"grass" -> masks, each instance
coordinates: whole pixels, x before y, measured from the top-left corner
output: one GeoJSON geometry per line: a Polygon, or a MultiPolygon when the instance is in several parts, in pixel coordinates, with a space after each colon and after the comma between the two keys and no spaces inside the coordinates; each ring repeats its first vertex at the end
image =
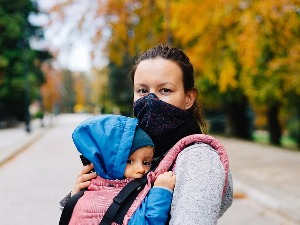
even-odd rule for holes
{"type": "MultiPolygon", "coordinates": [[[[263,131],[259,130],[253,133],[253,138],[254,142],[266,144],[270,144],[269,139],[269,134],[267,131],[263,131]]],[[[281,141],[283,149],[284,148],[290,149],[293,150],[299,150],[297,146],[297,141],[292,138],[286,135],[283,135],[281,141]]]]}

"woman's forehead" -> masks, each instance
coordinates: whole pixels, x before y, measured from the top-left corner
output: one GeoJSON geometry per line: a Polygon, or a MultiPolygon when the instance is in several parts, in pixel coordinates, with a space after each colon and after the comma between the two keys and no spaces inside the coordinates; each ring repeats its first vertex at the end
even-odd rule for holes
{"type": "Polygon", "coordinates": [[[157,59],[151,59],[143,60],[138,66],[135,72],[134,79],[134,83],[142,83],[154,81],[168,82],[172,83],[175,82],[182,81],[182,73],[181,69],[175,62],[168,60],[160,58],[155,58],[157,59]]]}
{"type": "Polygon", "coordinates": [[[145,68],[149,69],[149,67],[154,70],[156,69],[160,69],[170,68],[174,69],[175,68],[179,70],[181,70],[177,63],[167,59],[161,58],[155,58],[153,59],[149,59],[143,60],[138,64],[137,69],[138,70],[144,69],[145,68]]]}

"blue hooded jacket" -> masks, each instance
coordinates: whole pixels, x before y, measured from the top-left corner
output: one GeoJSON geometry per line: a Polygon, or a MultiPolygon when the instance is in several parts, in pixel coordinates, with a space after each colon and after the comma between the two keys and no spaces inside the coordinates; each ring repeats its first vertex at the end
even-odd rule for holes
{"type": "MultiPolygon", "coordinates": [[[[137,125],[138,121],[137,119],[118,115],[113,115],[109,114],[105,115],[95,116],[84,121],[74,130],[72,137],[77,150],[91,162],[94,164],[94,169],[98,176],[111,180],[120,179],[124,179],[124,172],[137,125]]],[[[137,224],[144,225],[163,225],[167,222],[172,196],[172,192],[160,187],[153,187],[150,191],[140,206],[132,216],[129,221],[128,225],[133,225],[137,224]]]]}
{"type": "Polygon", "coordinates": [[[97,174],[98,175],[103,178],[112,180],[117,179],[124,179],[124,173],[135,131],[138,121],[137,119],[118,115],[113,115],[110,114],[106,115],[95,116],[84,121],[75,129],[72,135],[73,141],[79,152],[91,162],[94,164],[94,169],[97,174]]]}

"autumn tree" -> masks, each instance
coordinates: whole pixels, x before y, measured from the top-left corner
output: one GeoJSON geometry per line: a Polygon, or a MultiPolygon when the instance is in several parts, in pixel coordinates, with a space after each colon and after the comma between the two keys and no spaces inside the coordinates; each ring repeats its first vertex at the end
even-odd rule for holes
{"type": "Polygon", "coordinates": [[[68,70],[62,70],[61,73],[62,84],[61,95],[61,100],[59,103],[58,108],[59,112],[67,113],[71,113],[74,112],[74,107],[76,104],[76,94],[74,88],[75,80],[72,71],[68,70]]]}
{"type": "Polygon", "coordinates": [[[43,63],[42,68],[43,72],[45,75],[45,81],[41,87],[41,95],[43,107],[44,112],[50,113],[54,113],[55,109],[58,105],[61,99],[61,88],[62,90],[61,84],[62,84],[61,80],[60,71],[54,68],[50,62],[46,62],[48,63],[43,63]]]}
{"type": "MultiPolygon", "coordinates": [[[[84,34],[88,33],[94,47],[91,56],[95,63],[98,59],[97,55],[101,52],[109,59],[111,75],[108,82],[119,84],[113,80],[126,80],[122,69],[130,62],[137,53],[159,42],[170,42],[174,45],[182,48],[189,56],[196,69],[196,84],[200,91],[200,101],[204,102],[206,106],[224,110],[227,115],[231,134],[242,138],[251,139],[253,114],[251,107],[265,107],[267,116],[271,142],[278,145],[285,121],[279,116],[283,108],[295,108],[295,103],[299,97],[299,50],[299,0],[267,0],[263,1],[255,0],[217,0],[213,1],[205,0],[200,2],[189,0],[165,1],[151,0],[147,1],[135,0],[119,1],[107,0],[109,1],[99,0],[82,7],[85,11],[77,19],[76,27],[84,34]]],[[[57,4],[51,11],[60,18],[66,19],[68,8],[77,2],[71,0],[57,4]]],[[[114,98],[118,99],[118,92],[109,91],[115,94],[114,98]]]]}
{"type": "Polygon", "coordinates": [[[226,1],[218,0],[216,1],[202,1],[200,5],[193,1],[177,1],[172,4],[172,28],[174,36],[174,40],[187,52],[195,66],[197,84],[202,96],[201,100],[209,107],[212,102],[215,108],[217,101],[220,105],[216,108],[222,108],[226,114],[230,133],[235,136],[251,140],[252,136],[250,107],[248,98],[243,91],[239,81],[241,70],[241,66],[236,52],[237,44],[235,39],[239,29],[237,22],[241,13],[237,5],[238,1],[226,1]]]}
{"type": "Polygon", "coordinates": [[[164,15],[158,1],[152,1],[110,1],[108,8],[112,10],[114,15],[114,19],[109,21],[111,28],[111,35],[107,43],[108,55],[110,62],[109,67],[110,71],[109,88],[110,97],[116,105],[121,106],[121,112],[128,115],[132,115],[132,100],[133,96],[132,91],[132,87],[128,75],[132,64],[133,64],[135,56],[141,51],[146,49],[161,41],[165,41],[167,36],[164,27],[164,15]]]}
{"type": "Polygon", "coordinates": [[[90,84],[91,84],[88,76],[87,75],[87,74],[80,72],[82,73],[73,73],[74,81],[74,86],[73,86],[75,93],[75,102],[74,111],[77,112],[90,112],[91,110],[91,106],[90,95],[91,91],[90,84]]]}
{"type": "Polygon", "coordinates": [[[249,96],[256,102],[267,105],[268,109],[268,122],[270,133],[270,142],[279,146],[282,132],[283,120],[278,117],[282,108],[294,105],[295,99],[299,98],[300,92],[299,61],[300,63],[300,30],[296,27],[300,27],[300,2],[292,0],[286,1],[281,0],[276,2],[270,1],[255,1],[246,7],[244,15],[241,20],[241,24],[244,28],[243,32],[240,37],[240,44],[249,35],[254,38],[253,54],[249,53],[250,48],[245,45],[239,45],[240,57],[244,57],[243,67],[244,79],[249,85],[245,92],[249,96]],[[255,63],[249,65],[246,61],[255,63]],[[248,29],[251,24],[253,29],[248,29]],[[251,81],[248,77],[252,77],[251,81]]]}
{"type": "MultiPolygon", "coordinates": [[[[202,1],[200,5],[192,1],[176,1],[173,5],[172,29],[174,30],[175,39],[186,49],[194,62],[199,73],[198,85],[204,92],[206,97],[212,96],[222,100],[231,112],[237,112],[230,121],[238,121],[240,116],[246,118],[247,114],[248,102],[252,104],[262,104],[268,107],[269,128],[272,143],[280,145],[281,127],[279,116],[280,106],[293,104],[290,100],[299,97],[299,21],[299,2],[294,0],[264,1],[238,1],[234,0],[228,1],[216,0],[218,1],[202,1]],[[197,11],[197,16],[188,16],[197,11]]],[[[236,123],[237,131],[245,124],[241,121],[236,123]]]]}
{"type": "Polygon", "coordinates": [[[112,106],[111,102],[108,96],[108,68],[97,69],[93,68],[91,72],[92,73],[91,92],[91,101],[94,108],[93,112],[96,114],[102,113],[106,113],[111,112],[112,106]]]}
{"type": "MultiPolygon", "coordinates": [[[[144,1],[138,0],[118,1],[110,0],[108,1],[98,0],[84,7],[72,31],[77,31],[72,34],[91,34],[87,38],[93,46],[91,54],[91,58],[96,66],[99,59],[99,51],[109,59],[108,68],[108,97],[117,105],[121,108],[124,113],[130,114],[131,110],[132,97],[131,88],[128,78],[128,74],[130,66],[138,52],[147,48],[161,41],[165,41],[167,36],[164,21],[164,15],[160,1],[144,1]],[[91,16],[86,16],[88,14],[91,16]]],[[[68,11],[77,4],[76,1],[70,0],[70,1],[59,3],[52,7],[51,12],[53,18],[58,24],[62,24],[68,22],[68,11]]]]}

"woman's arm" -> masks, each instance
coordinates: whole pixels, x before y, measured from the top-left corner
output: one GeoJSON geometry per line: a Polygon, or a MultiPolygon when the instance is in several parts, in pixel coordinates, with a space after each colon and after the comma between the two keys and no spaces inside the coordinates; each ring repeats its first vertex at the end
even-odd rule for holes
{"type": "Polygon", "coordinates": [[[233,198],[233,185],[232,176],[230,170],[228,172],[228,176],[227,187],[224,195],[223,198],[220,212],[219,217],[220,218],[232,204],[233,198]]]}
{"type": "Polygon", "coordinates": [[[207,144],[200,143],[191,146],[183,150],[179,155],[176,162],[175,172],[176,176],[176,181],[171,208],[171,217],[170,224],[175,225],[182,224],[184,220],[184,225],[198,224],[196,225],[207,224],[213,225],[218,223],[217,222],[221,208],[223,188],[224,187],[225,175],[223,165],[217,152],[207,144]]]}

